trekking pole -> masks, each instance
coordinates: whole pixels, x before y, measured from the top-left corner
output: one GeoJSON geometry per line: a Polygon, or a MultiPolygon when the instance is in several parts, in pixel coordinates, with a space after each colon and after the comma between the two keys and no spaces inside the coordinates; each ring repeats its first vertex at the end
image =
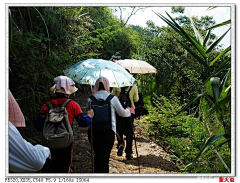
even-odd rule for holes
{"type": "MultiPolygon", "coordinates": [[[[92,167],[92,173],[94,173],[94,166],[93,153],[93,136],[92,123],[90,127],[91,139],[91,153],[92,167]]],[[[91,111],[91,102],[89,102],[89,108],[91,111]]]]}
{"type": "Polygon", "coordinates": [[[139,172],[140,174],[140,163],[138,154],[136,140],[135,135],[133,127],[132,117],[130,115],[130,121],[133,134],[133,136],[135,143],[135,147],[138,161],[139,172]]]}

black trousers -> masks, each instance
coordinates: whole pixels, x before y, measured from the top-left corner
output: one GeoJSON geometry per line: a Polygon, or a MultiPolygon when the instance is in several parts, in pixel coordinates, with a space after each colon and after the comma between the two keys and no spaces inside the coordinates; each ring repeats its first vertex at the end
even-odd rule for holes
{"type": "Polygon", "coordinates": [[[122,144],[125,145],[124,143],[123,136],[124,134],[126,137],[126,144],[125,153],[127,154],[131,154],[133,153],[132,149],[133,139],[133,132],[132,128],[134,119],[134,114],[131,115],[132,120],[130,120],[130,117],[121,117],[118,115],[116,115],[116,127],[117,135],[118,145],[122,144]]]}
{"type": "MultiPolygon", "coordinates": [[[[109,163],[110,155],[114,142],[115,135],[114,131],[110,130],[107,130],[103,131],[93,131],[93,141],[94,159],[94,173],[109,173],[109,163]]],[[[91,132],[89,128],[88,134],[88,138],[90,143],[91,143],[91,132]]]]}
{"type": "Polygon", "coordinates": [[[42,170],[43,173],[69,173],[70,167],[71,167],[73,151],[73,146],[72,144],[67,147],[62,149],[50,149],[51,153],[51,156],[52,160],[49,164],[49,165],[44,166],[42,170]]]}

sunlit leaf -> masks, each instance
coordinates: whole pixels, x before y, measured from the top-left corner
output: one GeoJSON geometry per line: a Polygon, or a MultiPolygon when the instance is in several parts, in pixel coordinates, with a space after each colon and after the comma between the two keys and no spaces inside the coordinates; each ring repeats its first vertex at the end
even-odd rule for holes
{"type": "Polygon", "coordinates": [[[187,40],[192,43],[192,44],[199,52],[203,57],[207,58],[207,56],[204,49],[203,48],[203,47],[200,43],[199,45],[199,41],[188,34],[180,27],[170,15],[166,12],[166,13],[169,17],[174,23],[178,29],[182,32],[187,40]]]}
{"type": "Polygon", "coordinates": [[[195,38],[191,36],[192,35],[186,33],[175,21],[166,11],[166,13],[172,21],[169,20],[162,15],[154,12],[157,15],[163,20],[170,26],[175,30],[181,35],[187,39],[198,51],[203,57],[207,58],[207,56],[204,49],[203,48],[203,47],[199,41],[195,38]]]}
{"type": "Polygon", "coordinates": [[[210,7],[206,9],[208,10],[206,11],[212,10],[218,7],[210,7]]]}
{"type": "Polygon", "coordinates": [[[199,42],[203,45],[204,40],[202,36],[197,29],[195,24],[191,17],[190,16],[190,20],[192,24],[192,27],[199,42]]]}
{"type": "Polygon", "coordinates": [[[208,30],[208,31],[205,38],[204,39],[203,46],[204,48],[208,46],[207,45],[210,39],[211,31],[212,30],[208,30]]]}
{"type": "Polygon", "coordinates": [[[228,32],[230,29],[228,29],[223,35],[210,46],[206,52],[206,53],[210,53],[218,44],[224,37],[228,32]]]}
{"type": "Polygon", "coordinates": [[[220,93],[221,96],[221,93],[227,82],[228,77],[230,73],[230,69],[229,68],[226,74],[222,80],[219,91],[220,93]]]}
{"type": "Polygon", "coordinates": [[[223,51],[212,61],[211,60],[210,66],[212,66],[220,57],[226,53],[231,50],[231,46],[230,46],[223,51]]]}
{"type": "Polygon", "coordinates": [[[231,23],[231,20],[229,20],[224,22],[223,22],[219,24],[213,26],[207,29],[208,30],[220,27],[231,23]]]}

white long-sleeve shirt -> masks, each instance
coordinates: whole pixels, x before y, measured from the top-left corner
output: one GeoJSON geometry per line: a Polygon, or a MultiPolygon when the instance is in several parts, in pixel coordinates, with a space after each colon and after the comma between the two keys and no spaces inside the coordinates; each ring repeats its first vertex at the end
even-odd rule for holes
{"type": "MultiPolygon", "coordinates": [[[[115,95],[111,100],[110,102],[111,104],[111,117],[112,125],[112,129],[116,134],[116,116],[115,111],[117,112],[119,116],[126,117],[130,117],[131,115],[130,110],[128,109],[124,109],[121,104],[119,100],[115,95]]],[[[98,100],[103,99],[101,100],[106,100],[109,95],[111,94],[104,90],[103,90],[96,92],[94,95],[94,97],[98,100]]],[[[91,102],[91,100],[92,99],[88,98],[87,109],[89,109],[89,102],[91,102]]]]}
{"type": "Polygon", "coordinates": [[[42,168],[50,154],[50,149],[41,145],[35,145],[35,146],[28,142],[24,139],[23,138],[15,126],[10,122],[9,123],[9,170],[16,173],[31,172],[36,172],[42,169],[42,168]]]}

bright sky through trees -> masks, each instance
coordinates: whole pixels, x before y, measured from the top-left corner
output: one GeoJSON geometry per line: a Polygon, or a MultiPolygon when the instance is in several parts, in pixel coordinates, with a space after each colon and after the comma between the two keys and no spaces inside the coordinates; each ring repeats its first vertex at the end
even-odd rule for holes
{"type": "MultiPolygon", "coordinates": [[[[175,17],[181,15],[192,16],[196,17],[197,16],[200,20],[201,16],[212,16],[216,23],[217,24],[231,19],[231,7],[226,5],[225,7],[218,7],[214,9],[210,10],[206,10],[210,7],[208,6],[201,7],[193,6],[189,7],[185,7],[185,11],[184,14],[177,13],[172,15],[171,11],[171,7],[162,7],[158,6],[152,7],[147,7],[144,11],[140,10],[134,15],[129,19],[128,24],[138,25],[142,27],[146,27],[146,24],[147,20],[151,20],[158,26],[166,26],[167,24],[156,15],[153,11],[154,11],[163,15],[167,17],[165,11],[169,13],[172,17],[175,17]]],[[[219,37],[224,33],[226,32],[230,25],[229,25],[214,29],[213,32],[215,34],[219,37]]],[[[229,32],[225,37],[220,43],[225,45],[223,46],[227,48],[230,44],[230,30],[229,32]]],[[[131,8],[129,7],[123,7],[126,10],[122,11],[123,13],[122,17],[125,21],[130,13],[131,8]]],[[[116,16],[119,17],[119,12],[120,11],[116,12],[116,16]]],[[[116,6],[115,8],[119,10],[116,6]]]]}

